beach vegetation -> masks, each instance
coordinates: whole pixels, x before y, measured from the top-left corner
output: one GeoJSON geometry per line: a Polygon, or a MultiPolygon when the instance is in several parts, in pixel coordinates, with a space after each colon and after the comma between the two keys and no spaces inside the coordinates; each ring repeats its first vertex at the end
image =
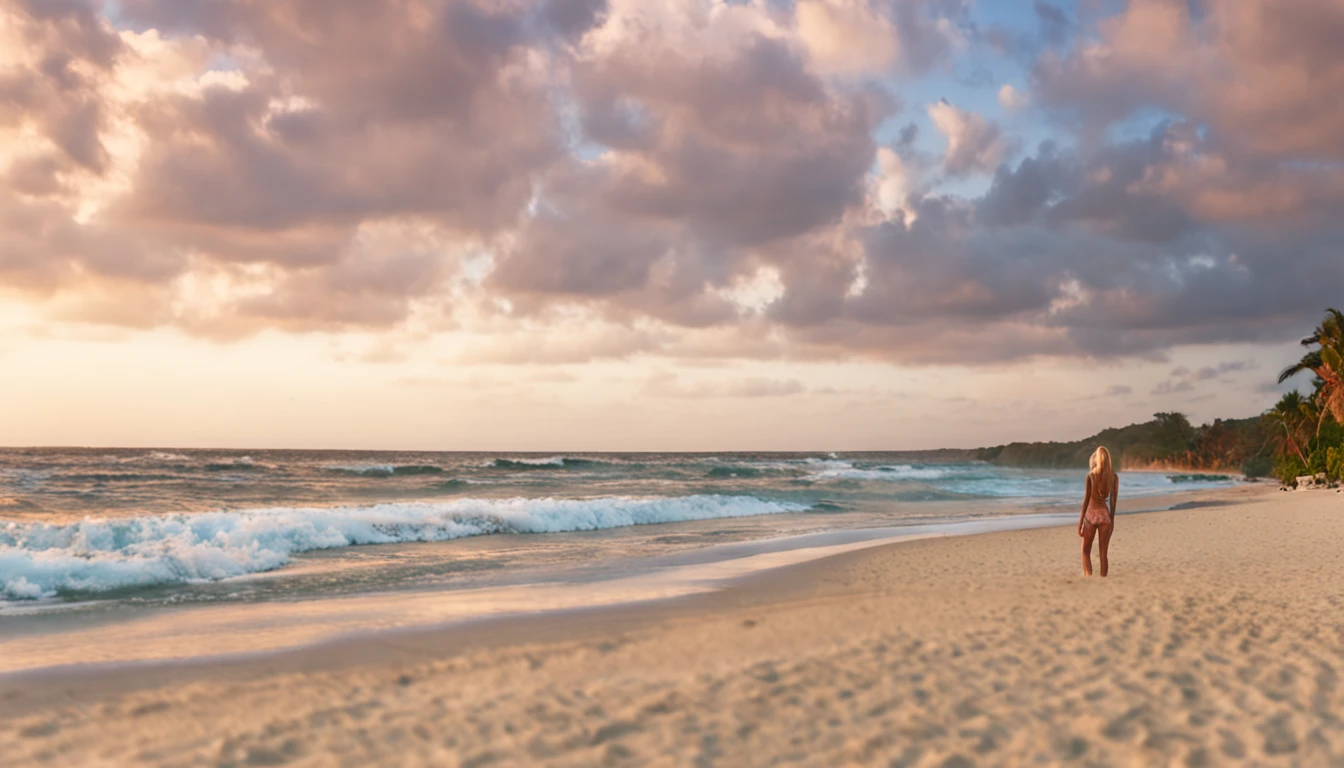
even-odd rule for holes
{"type": "Polygon", "coordinates": [[[1303,469],[1309,464],[1305,448],[1310,441],[1317,418],[1313,401],[1294,390],[1284,394],[1272,408],[1265,412],[1263,419],[1268,429],[1278,467],[1273,474],[1281,479],[1291,458],[1303,469]]]}
{"type": "Polygon", "coordinates": [[[1331,447],[1327,451],[1327,459],[1325,469],[1327,479],[1333,482],[1338,482],[1344,479],[1344,446],[1331,447]]]}
{"type": "Polygon", "coordinates": [[[1336,308],[1327,309],[1321,324],[1300,343],[1307,349],[1301,359],[1281,372],[1277,380],[1281,384],[1302,373],[1313,373],[1311,394],[1305,395],[1295,390],[1287,393],[1264,415],[1273,435],[1275,463],[1273,475],[1286,484],[1293,484],[1297,476],[1323,474],[1330,482],[1344,480],[1344,314],[1336,308]]]}
{"type": "Polygon", "coordinates": [[[1199,426],[1194,425],[1180,412],[1160,412],[1148,422],[1104,430],[1083,440],[1068,442],[1022,442],[980,449],[975,458],[1005,466],[1065,468],[1085,468],[1091,452],[1100,444],[1109,448],[1118,469],[1139,469],[1244,473],[1248,476],[1264,476],[1275,467],[1270,431],[1275,425],[1261,418],[1221,419],[1199,426]]]}
{"type": "Polygon", "coordinates": [[[1249,479],[1253,479],[1267,477],[1272,475],[1274,468],[1274,463],[1270,456],[1259,454],[1248,458],[1243,463],[1241,469],[1243,476],[1249,479]]]}
{"type": "Polygon", "coordinates": [[[1180,412],[1158,412],[1151,421],[1102,431],[1082,440],[1067,442],[1020,442],[978,449],[973,458],[1005,466],[1052,468],[1085,468],[1091,452],[1100,444],[1110,448],[1118,469],[1220,472],[1239,472],[1249,478],[1272,476],[1287,485],[1294,485],[1298,476],[1324,474],[1330,482],[1344,482],[1344,313],[1334,308],[1327,310],[1321,324],[1300,343],[1307,348],[1300,361],[1282,370],[1277,380],[1281,384],[1302,373],[1312,373],[1312,392],[1288,391],[1262,416],[1238,419],[1219,419],[1196,427],[1180,412]]]}
{"type": "Polygon", "coordinates": [[[1328,414],[1337,423],[1344,423],[1344,313],[1332,307],[1326,311],[1325,318],[1312,334],[1300,342],[1308,350],[1299,362],[1286,368],[1279,374],[1278,382],[1282,383],[1302,372],[1310,371],[1315,374],[1313,401],[1318,411],[1318,428],[1328,414]]]}

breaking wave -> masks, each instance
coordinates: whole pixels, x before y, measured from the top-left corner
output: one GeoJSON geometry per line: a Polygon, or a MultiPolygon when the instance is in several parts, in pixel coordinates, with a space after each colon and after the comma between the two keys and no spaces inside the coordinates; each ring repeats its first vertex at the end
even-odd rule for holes
{"type": "Polygon", "coordinates": [[[809,474],[809,479],[818,480],[863,480],[896,482],[914,480],[935,480],[948,477],[951,473],[951,469],[935,467],[918,467],[910,465],[901,465],[879,466],[868,468],[858,468],[847,462],[833,462],[817,462],[826,465],[823,469],[809,474]]]}
{"type": "Polygon", "coordinates": [[[295,553],[357,545],[449,540],[468,536],[582,531],[646,524],[762,515],[806,511],[808,505],[743,496],[697,495],[676,497],[615,497],[592,499],[464,499],[440,502],[395,503],[333,508],[272,508],[238,511],[99,519],[91,517],[70,525],[0,521],[0,599],[46,599],[64,593],[95,592],[229,578],[283,567],[295,553]]]}
{"type": "Polygon", "coordinates": [[[327,471],[338,474],[346,474],[370,477],[383,477],[413,475],[441,474],[444,470],[440,467],[433,465],[403,465],[381,464],[354,464],[352,465],[332,465],[325,467],[327,471]]]}
{"type": "Polygon", "coordinates": [[[804,471],[797,467],[764,464],[766,465],[726,465],[712,467],[705,476],[711,478],[754,478],[780,476],[787,477],[802,475],[804,471]]]}
{"type": "Polygon", "coordinates": [[[272,467],[257,462],[247,455],[236,459],[220,462],[212,462],[204,465],[203,469],[208,472],[238,472],[263,471],[272,467]]]}
{"type": "Polygon", "coordinates": [[[546,458],[516,458],[512,459],[496,458],[486,463],[487,468],[515,470],[548,470],[600,466],[612,463],[597,460],[562,456],[555,456],[546,458]]]}

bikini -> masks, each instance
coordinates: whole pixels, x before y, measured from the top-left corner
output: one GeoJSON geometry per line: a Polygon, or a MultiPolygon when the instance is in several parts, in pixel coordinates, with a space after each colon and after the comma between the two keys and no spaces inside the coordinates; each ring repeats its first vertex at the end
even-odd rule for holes
{"type": "Polygon", "coordinates": [[[1092,494],[1084,517],[1085,521],[1094,526],[1108,525],[1112,522],[1109,512],[1109,508],[1106,496],[1109,496],[1109,491],[1104,495],[1098,493],[1098,487],[1099,478],[1094,478],[1092,494]]]}

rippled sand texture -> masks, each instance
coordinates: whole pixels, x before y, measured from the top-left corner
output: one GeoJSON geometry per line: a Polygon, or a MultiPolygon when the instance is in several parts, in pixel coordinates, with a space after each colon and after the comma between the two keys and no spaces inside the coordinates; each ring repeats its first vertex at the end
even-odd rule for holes
{"type": "Polygon", "coordinates": [[[123,685],[0,686],[0,753],[6,760],[71,765],[141,761],[164,765],[385,764],[486,765],[520,764],[807,765],[1018,765],[1035,762],[1117,765],[1327,765],[1344,763],[1344,628],[1343,495],[1327,492],[1287,494],[1247,487],[1216,495],[1240,503],[1119,519],[1109,580],[1082,578],[1073,529],[1049,529],[900,544],[794,568],[708,600],[601,620],[606,629],[582,629],[593,618],[479,633],[461,654],[452,634],[350,644],[336,654],[357,665],[286,673],[284,664],[218,674],[130,691],[123,685]],[[368,663],[396,650],[396,663],[368,663]]]}

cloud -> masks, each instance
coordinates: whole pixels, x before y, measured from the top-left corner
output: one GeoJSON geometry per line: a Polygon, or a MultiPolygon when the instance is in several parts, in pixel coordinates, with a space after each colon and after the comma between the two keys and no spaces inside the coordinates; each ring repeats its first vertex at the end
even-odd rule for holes
{"type": "MultiPolygon", "coordinates": [[[[407,319],[417,299],[438,292],[454,271],[452,241],[498,237],[523,212],[532,194],[531,174],[560,158],[562,139],[543,73],[531,59],[533,19],[520,11],[492,9],[469,2],[407,3],[319,8],[296,2],[258,4],[219,1],[189,4],[133,0],[118,5],[122,18],[190,34],[174,39],[156,31],[116,33],[90,3],[4,3],[0,12],[21,30],[26,47],[10,51],[21,62],[0,74],[2,132],[6,121],[21,132],[39,124],[44,140],[3,170],[0,206],[10,211],[8,245],[0,269],[25,290],[88,291],[93,302],[104,279],[158,283],[159,289],[130,288],[159,305],[134,315],[136,324],[173,324],[214,334],[225,323],[244,333],[262,328],[387,327],[407,319]],[[274,264],[268,286],[222,308],[216,321],[203,322],[172,287],[190,269],[219,273],[228,264],[274,264]],[[427,229],[438,247],[382,238],[380,232],[408,227],[427,229]],[[232,69],[210,68],[224,58],[232,69]]],[[[551,5],[548,19],[569,35],[583,32],[573,25],[597,16],[571,4],[551,5]]],[[[81,310],[65,314],[106,322],[130,322],[131,314],[81,310]]]]}
{"type": "Polygon", "coordinates": [[[1207,366],[1194,370],[1186,366],[1179,366],[1170,372],[1171,377],[1192,382],[1215,380],[1223,377],[1228,374],[1250,370],[1257,368],[1256,364],[1251,361],[1230,361],[1220,363],[1216,366],[1207,366]]]}
{"type": "Polygon", "coordinates": [[[968,3],[960,0],[799,0],[793,4],[797,35],[819,72],[844,76],[881,76],[896,68],[908,73],[918,73],[947,62],[958,49],[965,47],[968,37],[974,34],[974,26],[969,20],[968,3]]]}
{"type": "Polygon", "coordinates": [[[1105,390],[1105,395],[1109,397],[1115,397],[1126,396],[1132,393],[1133,390],[1131,386],[1125,385],[1113,385],[1105,390]]]}
{"type": "Polygon", "coordinates": [[[796,379],[779,379],[755,377],[723,381],[704,381],[691,384],[683,384],[678,375],[665,371],[654,374],[646,381],[642,389],[644,394],[660,397],[704,399],[784,397],[805,393],[806,387],[796,379]]]}
{"type": "MultiPolygon", "coordinates": [[[[224,341],[262,332],[464,330],[463,361],[508,363],[605,361],[640,356],[687,360],[864,358],[905,363],[987,364],[1046,356],[1157,358],[1172,345],[1295,339],[1344,291],[1343,113],[1325,95],[1342,89],[1338,3],[1135,0],[1111,15],[1078,17],[1042,1],[1012,55],[1031,58],[1031,86],[1003,85],[999,103],[1043,141],[1025,152],[992,119],[941,101],[926,109],[946,148],[929,154],[902,102],[914,78],[964,76],[995,43],[968,3],[945,0],[719,3],[706,0],[400,0],[384,3],[123,0],[112,18],[92,2],[0,2],[0,291],[31,305],[49,322],[176,330],[224,341]]],[[[1173,376],[1169,386],[1232,377],[1238,368],[1173,376]]]]}
{"type": "Polygon", "coordinates": [[[1344,62],[1335,43],[1344,32],[1344,4],[1311,0],[1213,0],[1199,5],[1199,14],[1187,0],[1132,0],[1123,11],[1098,23],[1096,39],[1078,40],[1068,52],[1044,54],[1033,70],[1038,90],[1046,102],[1074,111],[1078,119],[1097,130],[1149,106],[1170,110],[1215,127],[1222,141],[1235,150],[1253,154],[1339,160],[1344,154],[1339,138],[1344,131],[1344,111],[1320,94],[1338,92],[1344,85],[1344,62]]]}
{"type": "Polygon", "coordinates": [[[943,157],[943,170],[949,174],[959,176],[974,172],[990,172],[996,168],[1008,152],[1008,146],[997,125],[981,116],[954,106],[943,100],[929,106],[927,111],[936,128],[943,134],[946,140],[946,147],[943,157]]]}
{"type": "Polygon", "coordinates": [[[1252,370],[1257,367],[1253,362],[1242,361],[1222,362],[1215,367],[1202,367],[1192,374],[1196,380],[1204,381],[1218,379],[1230,373],[1252,370]]]}
{"type": "Polygon", "coordinates": [[[124,51],[119,37],[104,25],[93,3],[79,1],[44,3],[28,0],[8,0],[0,5],[0,14],[14,19],[13,36],[27,44],[12,45],[3,59],[5,66],[0,72],[0,124],[19,124],[42,136],[55,152],[44,157],[47,168],[54,170],[67,161],[93,172],[103,171],[108,156],[99,134],[107,122],[97,86],[124,51]]]}
{"type": "Polygon", "coordinates": [[[1194,386],[1188,381],[1173,382],[1172,380],[1165,380],[1154,387],[1150,394],[1156,396],[1186,393],[1194,390],[1194,386]]]}
{"type": "Polygon", "coordinates": [[[845,74],[878,73],[884,72],[895,64],[900,48],[898,33],[892,21],[869,3],[843,0],[797,0],[796,10],[799,35],[820,70],[845,74]]]}
{"type": "MultiPolygon", "coordinates": [[[[289,2],[253,4],[217,2],[203,5],[199,22],[221,48],[241,39],[255,41],[256,65],[242,68],[239,88],[207,87],[201,93],[162,98],[139,111],[138,122],[150,139],[138,166],[134,190],[119,206],[124,216],[145,223],[165,219],[196,230],[247,228],[281,232],[305,227],[334,228],[389,216],[419,216],[463,232],[490,232],[510,223],[532,194],[527,175],[558,157],[561,141],[542,77],[528,62],[524,18],[516,13],[486,11],[469,2],[430,3],[420,24],[405,3],[319,7],[289,2]]],[[[150,21],[173,19],[190,11],[144,0],[123,4],[123,13],[150,21]]],[[[190,229],[182,235],[200,247],[190,229]]]]}
{"type": "Polygon", "coordinates": [[[1063,10],[1054,4],[1040,0],[1036,0],[1033,4],[1033,9],[1036,14],[1041,36],[1048,44],[1055,45],[1063,44],[1070,27],[1070,20],[1063,10]]]}
{"type": "Polygon", "coordinates": [[[1005,83],[998,91],[997,99],[1000,106],[1009,111],[1018,111],[1023,109],[1028,105],[1029,101],[1026,95],[1017,90],[1013,85],[1005,83]]]}
{"type": "MultiPolygon", "coordinates": [[[[739,27],[741,20],[727,14],[706,25],[685,25],[647,17],[649,5],[626,9],[640,24],[665,24],[659,37],[594,36],[580,51],[573,75],[580,120],[588,139],[608,149],[599,159],[558,165],[538,181],[536,210],[501,254],[489,284],[528,311],[558,302],[602,303],[615,312],[637,311],[677,325],[700,326],[734,321],[740,314],[722,292],[757,271],[765,252],[793,253],[792,242],[835,225],[867,199],[867,175],[878,149],[872,131],[896,106],[880,88],[824,81],[787,42],[739,27]]],[[[613,12],[608,25],[636,24],[613,12]]]]}
{"type": "Polygon", "coordinates": [[[1253,361],[1229,361],[1220,363],[1216,366],[1205,366],[1193,370],[1186,366],[1178,366],[1169,373],[1170,378],[1159,383],[1152,391],[1151,395],[1165,395],[1185,393],[1195,391],[1196,383],[1224,379],[1227,375],[1258,368],[1253,361]]]}

